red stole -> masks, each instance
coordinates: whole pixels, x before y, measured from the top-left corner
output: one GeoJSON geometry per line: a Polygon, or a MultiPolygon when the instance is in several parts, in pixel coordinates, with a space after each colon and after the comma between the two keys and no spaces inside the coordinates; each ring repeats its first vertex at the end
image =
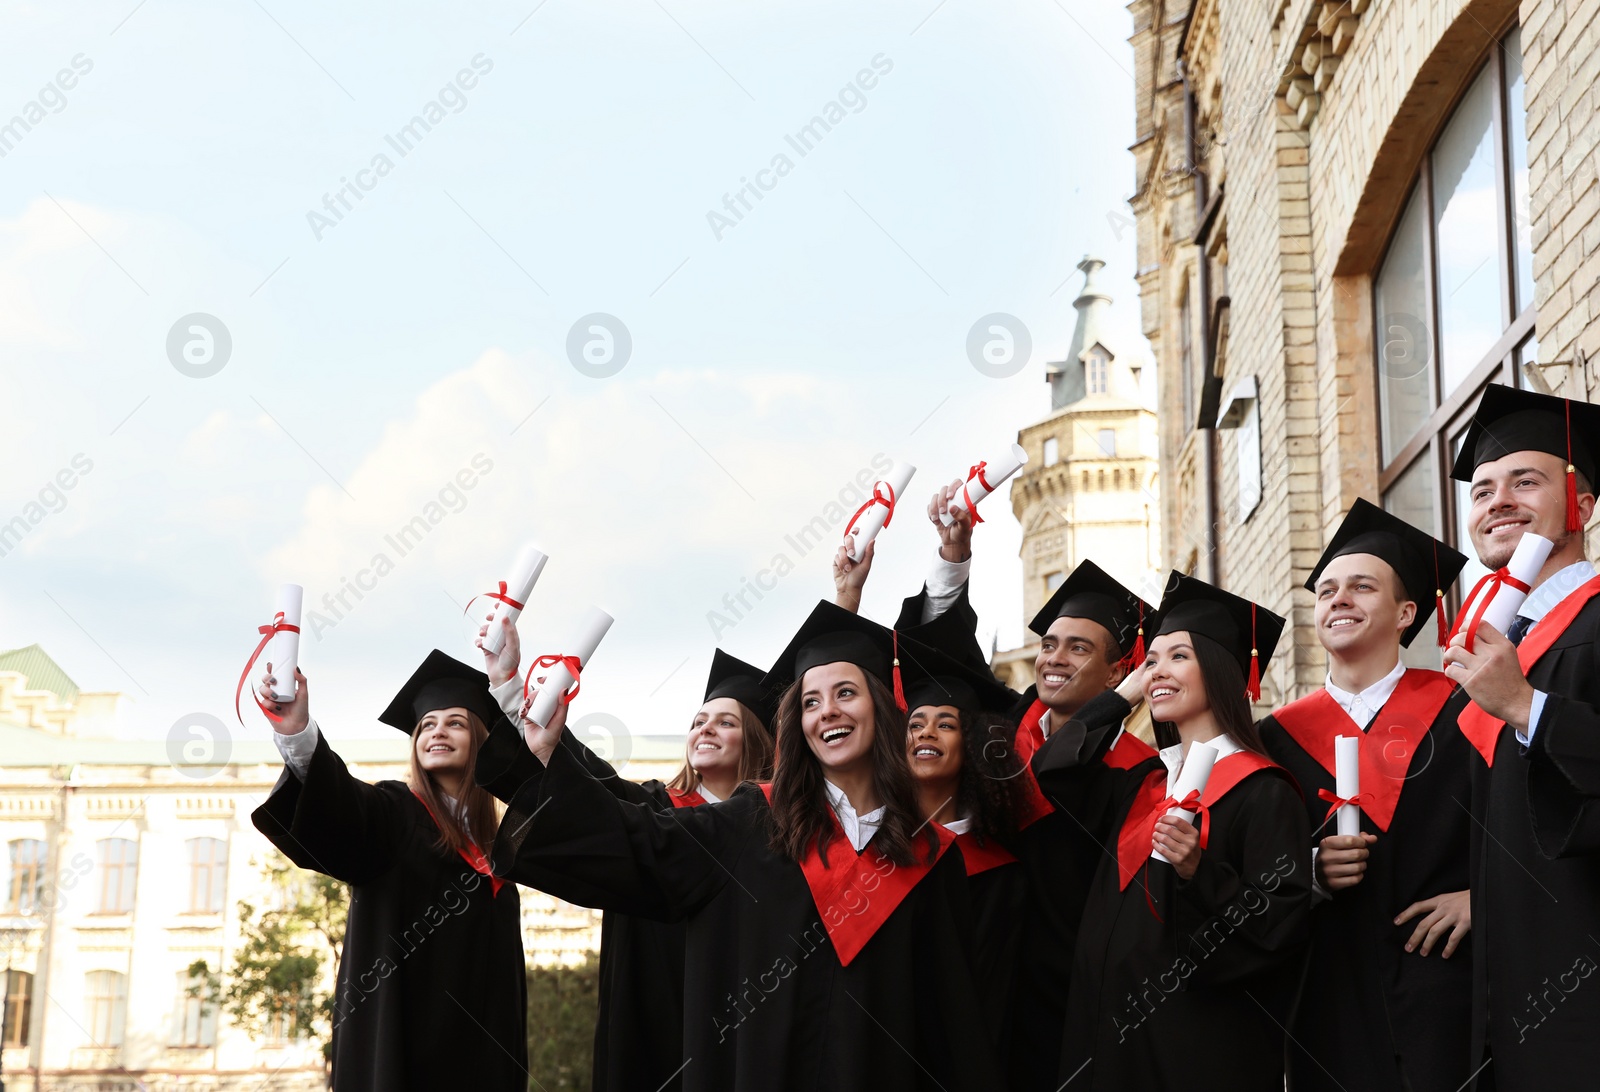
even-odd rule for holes
{"type": "Polygon", "coordinates": [[[704,805],[706,801],[697,790],[682,791],[668,788],[666,793],[673,808],[683,808],[704,805]]]}
{"type": "Polygon", "coordinates": [[[960,847],[965,865],[966,873],[969,878],[1003,865],[1015,863],[1017,858],[991,838],[986,844],[980,844],[974,834],[962,833],[955,836],[956,844],[960,847]]]}
{"type": "Polygon", "coordinates": [[[1388,832],[1412,759],[1441,709],[1456,687],[1443,673],[1409,667],[1402,675],[1394,692],[1379,712],[1370,731],[1363,732],[1324,687],[1279,709],[1272,715],[1300,747],[1332,776],[1336,776],[1335,735],[1353,735],[1359,738],[1360,808],[1381,831],[1388,832]]]}
{"type": "MultiPolygon", "coordinates": [[[[896,866],[870,845],[857,854],[829,806],[828,814],[838,837],[829,844],[831,866],[823,863],[813,843],[800,864],[815,904],[842,966],[848,966],[934,863],[920,860],[909,866],[896,866]]],[[[939,847],[935,863],[954,842],[957,837],[935,822],[928,827],[938,835],[939,847]]],[[[760,785],[770,805],[773,790],[770,782],[760,785]]]]}
{"type": "MultiPolygon", "coordinates": [[[[1040,790],[1031,770],[1031,760],[1045,741],[1040,723],[1048,707],[1036,698],[1020,723],[1016,735],[1015,748],[1023,767],[1024,797],[1019,829],[1023,829],[1055,810],[1040,790]]],[[[1128,770],[1157,755],[1156,750],[1129,732],[1123,730],[1103,758],[1105,764],[1115,769],[1128,770]]]]}
{"type": "MultiPolygon", "coordinates": [[[[1563,633],[1591,598],[1600,593],[1600,574],[1564,598],[1535,625],[1517,648],[1518,661],[1525,676],[1563,633]]],[[[1491,716],[1474,703],[1469,703],[1457,719],[1462,732],[1483,757],[1486,763],[1492,767],[1498,739],[1505,722],[1491,716]]]]}
{"type": "MultiPolygon", "coordinates": [[[[497,896],[505,881],[494,875],[487,859],[479,847],[474,843],[469,842],[468,846],[457,851],[463,859],[476,872],[489,878],[491,883],[492,896],[497,896]]],[[[427,812],[437,828],[442,829],[436,817],[423,798],[412,788],[413,794],[427,812]]]]}
{"type": "Polygon", "coordinates": [[[1124,890],[1151,856],[1154,824],[1172,807],[1182,803],[1185,809],[1197,811],[1202,823],[1200,846],[1205,848],[1209,826],[1209,810],[1240,782],[1253,773],[1277,765],[1263,756],[1244,749],[1217,760],[1213,767],[1204,792],[1197,801],[1178,802],[1168,798],[1166,782],[1168,775],[1165,767],[1150,772],[1146,777],[1124,821],[1117,841],[1117,858],[1119,873],[1119,889],[1124,890]]]}

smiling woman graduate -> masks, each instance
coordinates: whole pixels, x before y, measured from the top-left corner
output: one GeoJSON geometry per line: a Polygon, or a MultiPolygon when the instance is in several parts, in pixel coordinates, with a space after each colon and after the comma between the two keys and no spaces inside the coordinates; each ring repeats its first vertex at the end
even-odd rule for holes
{"type": "Polygon", "coordinates": [[[547,729],[525,726],[529,746],[546,771],[517,792],[496,848],[496,871],[513,879],[537,875],[541,886],[568,901],[686,924],[683,1087],[687,1090],[960,1090],[994,1088],[997,1071],[987,1039],[960,1017],[974,994],[964,870],[951,833],[920,820],[905,751],[906,720],[894,697],[893,633],[824,602],[811,614],[772,669],[775,679],[795,679],[779,699],[776,774],[770,786],[742,785],[721,805],[664,811],[620,800],[589,776],[554,720],[547,729]]]}
{"type": "Polygon", "coordinates": [[[1092,882],[1078,935],[1060,1069],[1074,1089],[1282,1092],[1284,1068],[1284,1019],[1306,934],[1310,891],[1309,829],[1304,808],[1288,776],[1265,756],[1250,716],[1246,687],[1275,647],[1285,620],[1247,601],[1174,572],[1143,664],[1117,688],[1085,704],[1074,720],[1053,730],[1032,765],[1043,789],[1116,854],[1103,857],[1092,882]],[[1161,753],[1123,770],[1101,761],[1140,692],[1150,704],[1161,753]],[[1183,764],[1200,742],[1218,753],[1203,794],[1183,801],[1199,826],[1170,815],[1183,764]]]}
{"type": "Polygon", "coordinates": [[[266,802],[251,815],[255,826],[295,864],[349,883],[351,898],[333,1008],[332,1087],[338,1092],[465,1088],[519,1092],[526,1087],[526,987],[518,890],[491,875],[482,847],[492,844],[497,832],[495,801],[471,781],[472,762],[491,722],[500,717],[483,674],[435,649],[378,719],[412,736],[410,781],[368,784],[353,777],[310,718],[307,680],[297,671],[298,692],[292,703],[275,703],[270,694],[270,664],[257,696],[275,718],[275,738],[287,766],[266,802]]]}
{"type": "MultiPolygon", "coordinates": [[[[593,1048],[591,1087],[595,1092],[632,1092],[639,1089],[673,1092],[682,1088],[685,927],[681,921],[663,922],[608,909],[601,930],[599,1005],[593,1048]]],[[[777,702],[762,684],[763,671],[718,649],[715,653],[701,704],[685,741],[685,763],[670,783],[630,781],[580,742],[567,740],[586,770],[619,799],[663,812],[721,802],[745,782],[762,782],[771,778],[774,749],[770,728],[777,702]]],[[[479,753],[474,773],[480,783],[509,802],[519,789],[545,772],[509,719],[502,718],[479,753]]],[[[519,675],[520,645],[515,629],[508,626],[499,653],[488,658],[489,677],[506,680],[490,692],[515,713],[522,701],[519,675]]],[[[529,873],[528,880],[543,880],[543,873],[529,873]]]]}

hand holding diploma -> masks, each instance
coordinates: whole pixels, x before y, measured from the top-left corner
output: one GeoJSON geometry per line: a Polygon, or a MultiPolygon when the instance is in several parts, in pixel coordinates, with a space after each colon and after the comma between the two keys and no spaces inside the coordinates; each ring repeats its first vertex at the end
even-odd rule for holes
{"type": "Polygon", "coordinates": [[[1487,625],[1500,634],[1505,633],[1525,600],[1553,548],[1551,540],[1526,531],[1519,540],[1513,554],[1504,567],[1481,578],[1464,601],[1451,636],[1466,634],[1465,648],[1471,653],[1480,625],[1487,625]]]}
{"type": "Polygon", "coordinates": [[[907,488],[916,468],[910,464],[896,461],[886,477],[875,482],[872,497],[858,509],[846,527],[842,541],[851,561],[861,561],[865,548],[891,520],[894,509],[907,488]]]}
{"type": "Polygon", "coordinates": [[[530,544],[522,548],[512,566],[510,580],[498,582],[498,590],[483,594],[498,601],[488,631],[480,631],[480,647],[488,654],[499,652],[507,628],[499,624],[504,619],[513,629],[549,557],[530,544]]]}
{"type": "Polygon", "coordinates": [[[971,467],[958,495],[950,501],[947,512],[940,519],[947,526],[955,522],[957,509],[970,513],[974,525],[983,521],[976,511],[976,505],[1018,471],[1027,461],[1027,455],[1023,448],[1013,443],[996,459],[983,461],[971,467]]]}
{"type": "Polygon", "coordinates": [[[269,662],[261,679],[256,693],[257,699],[272,720],[276,732],[287,735],[297,734],[305,729],[309,722],[309,704],[307,680],[297,667],[294,674],[295,690],[294,697],[286,702],[281,702],[273,696],[278,687],[273,664],[269,662]]]}
{"type": "Polygon", "coordinates": [[[852,559],[847,545],[841,545],[837,551],[833,563],[833,576],[836,592],[834,604],[855,614],[859,612],[864,584],[870,572],[876,544],[868,542],[862,552],[859,560],[852,559]]]}
{"type": "Polygon", "coordinates": [[[476,645],[483,653],[485,661],[485,671],[489,678],[491,687],[496,687],[517,676],[520,665],[520,638],[513,620],[497,611],[485,616],[485,625],[480,627],[476,645]],[[498,630],[502,633],[498,648],[494,650],[489,649],[488,635],[498,630]]]}
{"type": "Polygon", "coordinates": [[[527,708],[524,717],[541,728],[548,729],[558,704],[564,707],[578,693],[580,672],[589,662],[614,619],[605,612],[592,606],[578,628],[576,637],[568,647],[571,651],[539,657],[529,669],[529,678],[525,686],[525,695],[531,687],[536,673],[548,668],[548,674],[527,708]]]}
{"type": "Polygon", "coordinates": [[[1359,760],[1361,737],[1357,736],[1340,735],[1335,737],[1336,777],[1336,793],[1340,801],[1348,801],[1337,805],[1337,835],[1349,837],[1360,834],[1360,820],[1361,810],[1359,805],[1360,789],[1359,760]]]}
{"type": "Polygon", "coordinates": [[[951,510],[951,502],[958,495],[964,484],[963,479],[956,479],[934,494],[928,509],[928,516],[940,538],[941,543],[939,554],[947,562],[958,563],[970,560],[973,525],[973,513],[962,507],[951,510]]]}
{"type": "MultiPolygon", "coordinates": [[[[1156,823],[1152,857],[1180,867],[1179,874],[1184,879],[1191,878],[1198,863],[1200,849],[1198,831],[1192,826],[1196,813],[1181,807],[1173,807],[1156,823]],[[1168,847],[1178,855],[1178,859],[1169,856],[1163,851],[1168,847]],[[1192,841],[1182,827],[1187,827],[1193,834],[1192,841]]],[[[1185,801],[1194,793],[1202,797],[1217,755],[1217,749],[1201,742],[1190,743],[1174,787],[1169,794],[1174,801],[1185,801]]]]}
{"type": "MultiPolygon", "coordinates": [[[[261,639],[250,655],[236,685],[236,716],[243,724],[239,706],[240,698],[249,675],[257,660],[271,644],[271,662],[279,665],[270,695],[276,705],[288,704],[294,700],[296,680],[300,678],[297,666],[303,588],[299,585],[285,584],[280,587],[277,599],[277,609],[271,622],[258,628],[261,639]]],[[[252,688],[252,694],[264,714],[275,723],[277,716],[252,688]]]]}

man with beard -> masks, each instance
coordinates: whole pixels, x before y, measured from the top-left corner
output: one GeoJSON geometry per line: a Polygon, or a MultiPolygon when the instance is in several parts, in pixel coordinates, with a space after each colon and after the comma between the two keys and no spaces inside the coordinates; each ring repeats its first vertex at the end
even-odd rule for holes
{"type": "Polygon", "coordinates": [[[1594,645],[1600,634],[1600,580],[1586,555],[1583,529],[1593,513],[1600,410],[1590,405],[1491,384],[1479,405],[1451,474],[1470,485],[1468,526],[1478,558],[1493,571],[1478,592],[1486,595],[1518,582],[1504,568],[1524,534],[1539,534],[1555,545],[1505,636],[1485,625],[1460,627],[1445,654],[1445,672],[1472,700],[1459,719],[1461,729],[1485,761],[1474,769],[1472,914],[1474,949],[1474,1069],[1489,1069],[1479,1083],[1505,1089],[1575,1086],[1591,1081],[1600,1055],[1594,1032],[1600,1025],[1600,985],[1585,982],[1600,966],[1600,810],[1600,679],[1594,645]]]}

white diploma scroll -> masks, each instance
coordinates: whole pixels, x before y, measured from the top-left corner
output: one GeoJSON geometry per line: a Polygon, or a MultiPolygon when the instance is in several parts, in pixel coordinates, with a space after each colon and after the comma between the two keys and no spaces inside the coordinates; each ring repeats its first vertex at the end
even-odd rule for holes
{"type": "MultiPolygon", "coordinates": [[[[1191,744],[1179,772],[1177,784],[1170,794],[1174,799],[1182,800],[1192,792],[1203,794],[1218,754],[1217,749],[1207,744],[1197,742],[1191,744]]],[[[1166,812],[1167,816],[1180,816],[1191,823],[1197,813],[1175,807],[1166,812]]],[[[1171,863],[1158,851],[1152,849],[1151,857],[1166,863],[1171,863]]]]}
{"type": "Polygon", "coordinates": [[[1023,448],[1012,443],[1002,457],[985,461],[981,474],[971,474],[962,491],[958,491],[949,504],[949,511],[940,514],[941,521],[946,527],[955,524],[955,510],[969,510],[968,497],[974,507],[1026,464],[1027,456],[1023,448]]]}
{"type": "MultiPolygon", "coordinates": [[[[1360,793],[1359,758],[1361,740],[1359,736],[1340,735],[1335,737],[1335,760],[1336,794],[1342,799],[1352,799],[1360,793]]],[[[1339,806],[1336,817],[1337,834],[1341,836],[1351,836],[1360,834],[1360,809],[1358,805],[1348,804],[1339,806]]]]}
{"type": "MultiPolygon", "coordinates": [[[[519,603],[525,604],[548,559],[547,555],[529,543],[523,546],[512,567],[511,576],[506,582],[505,596],[519,603]]],[[[500,651],[503,639],[502,620],[508,621],[514,627],[523,609],[497,599],[494,615],[483,640],[483,649],[491,655],[500,651]]]]}
{"type": "MultiPolygon", "coordinates": [[[[1464,618],[1470,620],[1477,612],[1478,600],[1492,591],[1493,595],[1480,621],[1504,635],[1526,598],[1526,594],[1509,584],[1497,584],[1492,581],[1483,586],[1473,600],[1464,606],[1464,618]]],[[[1505,567],[1512,577],[1531,587],[1553,548],[1552,541],[1525,531],[1505,567]]]]}
{"type": "MultiPolygon", "coordinates": [[[[564,663],[558,663],[548,668],[545,685],[540,686],[531,704],[527,718],[542,728],[547,726],[561,696],[576,681],[564,663]]],[[[563,649],[561,654],[577,658],[580,668],[586,668],[599,644],[613,622],[612,616],[592,606],[578,628],[574,640],[563,649]]]]}
{"type": "Polygon", "coordinates": [[[295,674],[297,667],[303,597],[303,587],[296,584],[283,584],[279,589],[275,616],[281,613],[284,624],[295,627],[295,632],[281,630],[274,635],[269,650],[269,659],[275,681],[272,687],[272,697],[279,702],[292,702],[296,693],[295,674]]]}
{"type": "MultiPolygon", "coordinates": [[[[859,561],[866,548],[880,532],[891,514],[891,509],[882,503],[872,503],[864,510],[844,537],[844,544],[851,561],[859,561]]],[[[886,494],[896,506],[904,499],[905,492],[917,468],[908,463],[896,461],[886,477],[874,483],[874,494],[886,494]]]]}

